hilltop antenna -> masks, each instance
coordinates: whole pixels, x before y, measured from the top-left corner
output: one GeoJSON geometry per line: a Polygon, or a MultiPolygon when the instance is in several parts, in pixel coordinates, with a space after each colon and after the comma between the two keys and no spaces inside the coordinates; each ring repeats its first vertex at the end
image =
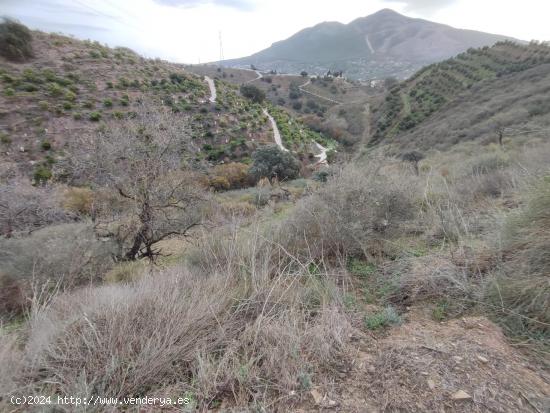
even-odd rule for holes
{"type": "Polygon", "coordinates": [[[219,66],[221,66],[221,63],[224,59],[223,50],[222,37],[222,33],[223,32],[219,31],[219,66]]]}

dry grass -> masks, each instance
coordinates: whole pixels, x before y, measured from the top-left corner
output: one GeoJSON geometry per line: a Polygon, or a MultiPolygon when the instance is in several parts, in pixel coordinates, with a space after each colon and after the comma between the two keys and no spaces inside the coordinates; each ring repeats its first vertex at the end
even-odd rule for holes
{"type": "Polygon", "coordinates": [[[383,256],[387,247],[386,242],[410,231],[418,209],[415,205],[415,197],[417,182],[404,174],[392,177],[386,176],[379,172],[379,164],[366,167],[350,166],[334,173],[329,182],[309,197],[299,201],[293,214],[284,224],[285,228],[281,235],[281,243],[297,253],[316,258],[327,256],[362,256],[366,257],[383,256]]]}
{"type": "MultiPolygon", "coordinates": [[[[27,339],[19,355],[22,364],[14,371],[13,380],[3,384],[2,395],[25,390],[43,394],[127,396],[163,393],[172,389],[193,394],[203,409],[225,398],[238,406],[267,406],[281,395],[308,390],[311,384],[334,366],[346,362],[345,351],[351,327],[341,307],[338,290],[325,275],[313,276],[306,271],[294,271],[288,266],[273,267],[280,252],[272,245],[258,242],[259,237],[249,236],[249,248],[256,242],[256,254],[250,254],[247,248],[229,251],[231,262],[216,255],[209,256],[214,271],[188,270],[183,267],[168,269],[126,284],[114,284],[88,288],[59,296],[49,304],[33,311],[27,327],[27,339]]],[[[7,354],[0,360],[2,371],[12,361],[7,354]]]]}

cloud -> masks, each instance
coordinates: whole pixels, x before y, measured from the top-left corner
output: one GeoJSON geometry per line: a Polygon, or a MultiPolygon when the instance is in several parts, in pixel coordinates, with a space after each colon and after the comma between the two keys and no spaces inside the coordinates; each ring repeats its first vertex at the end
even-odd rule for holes
{"type": "Polygon", "coordinates": [[[253,9],[253,3],[249,0],[154,0],[156,3],[169,6],[176,7],[182,7],[189,8],[209,4],[237,9],[240,10],[249,10],[253,9]]]}
{"type": "Polygon", "coordinates": [[[405,5],[405,11],[431,13],[447,7],[455,2],[457,0],[383,0],[384,2],[389,3],[399,3],[405,5]]]}

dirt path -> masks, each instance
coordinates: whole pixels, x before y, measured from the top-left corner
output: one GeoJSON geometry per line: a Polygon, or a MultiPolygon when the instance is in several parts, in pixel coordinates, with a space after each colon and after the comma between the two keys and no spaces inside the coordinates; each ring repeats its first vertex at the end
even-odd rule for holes
{"type": "Polygon", "coordinates": [[[342,104],[342,102],[311,92],[304,89],[304,87],[310,84],[312,79],[308,79],[305,83],[299,86],[298,87],[301,92],[304,93],[308,94],[327,101],[338,104],[342,104]]]}
{"type": "Polygon", "coordinates": [[[215,103],[216,102],[217,94],[214,80],[211,78],[207,76],[204,77],[208,85],[210,90],[210,96],[209,100],[211,103],[215,103]]]}
{"type": "Polygon", "coordinates": [[[371,53],[374,54],[375,52],[374,48],[373,48],[371,43],[368,37],[368,35],[365,35],[365,40],[368,47],[371,53]]]}
{"type": "Polygon", "coordinates": [[[322,151],[318,154],[314,156],[318,158],[320,158],[319,159],[316,164],[328,164],[327,157],[327,150],[329,150],[320,144],[314,141],[314,143],[319,150],[322,151]]]}
{"type": "Polygon", "coordinates": [[[281,135],[275,120],[274,119],[264,107],[263,112],[268,118],[272,126],[274,136],[274,140],[277,145],[281,150],[289,152],[288,151],[288,149],[283,146],[281,135]]]}
{"type": "Polygon", "coordinates": [[[251,83],[260,79],[263,77],[262,73],[257,70],[254,70],[254,71],[257,75],[257,77],[253,79],[249,80],[243,83],[246,84],[251,83]]]}

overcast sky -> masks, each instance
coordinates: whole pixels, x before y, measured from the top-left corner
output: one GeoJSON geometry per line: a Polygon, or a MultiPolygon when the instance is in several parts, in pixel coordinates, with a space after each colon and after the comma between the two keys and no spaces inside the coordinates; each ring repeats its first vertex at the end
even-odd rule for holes
{"type": "Polygon", "coordinates": [[[472,29],[511,36],[524,40],[550,40],[550,25],[547,20],[550,15],[550,0],[412,0],[406,1],[390,0],[107,0],[0,0],[0,14],[14,17],[33,28],[70,34],[79,38],[97,40],[112,46],[127,46],[149,57],[159,57],[178,62],[194,63],[219,60],[219,33],[222,33],[223,53],[226,59],[246,56],[270,46],[273,42],[284,39],[302,29],[324,21],[336,21],[347,23],[356,18],[371,14],[383,8],[389,8],[412,17],[419,17],[461,28],[472,29]]]}

